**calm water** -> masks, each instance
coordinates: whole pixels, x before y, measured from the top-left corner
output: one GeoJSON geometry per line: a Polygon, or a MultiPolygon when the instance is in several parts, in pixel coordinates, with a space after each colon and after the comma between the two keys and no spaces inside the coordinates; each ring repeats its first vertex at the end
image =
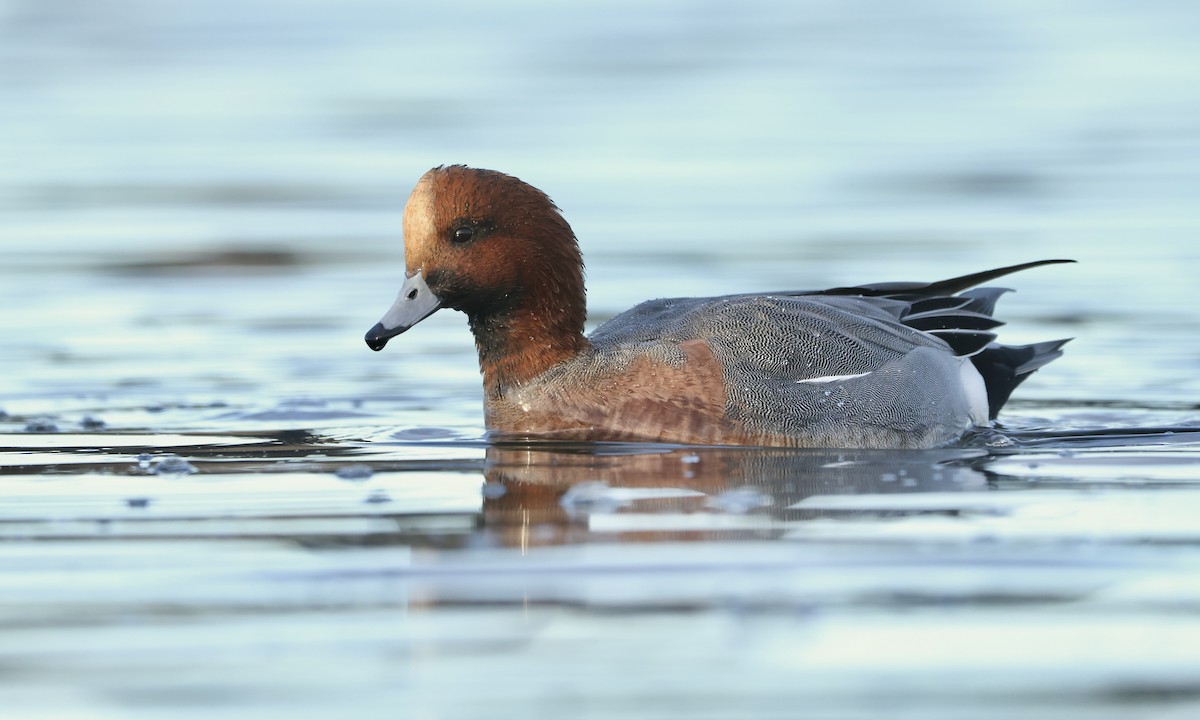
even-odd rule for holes
{"type": "Polygon", "coordinates": [[[0,2],[0,567],[0,703],[5,718],[603,717],[1190,718],[1200,713],[1200,325],[1192,300],[1200,234],[1200,5],[1179,2],[1047,7],[1041,3],[532,3],[432,6],[371,2],[0,2]],[[428,167],[452,161],[502,169],[549,191],[578,231],[588,265],[592,324],[644,298],[941,277],[1050,256],[1080,261],[1017,275],[1002,307],[1009,341],[1075,337],[1066,355],[1023,386],[1001,419],[1010,442],[915,453],[790,451],[639,446],[500,446],[484,443],[475,353],[462,315],[438,314],[376,355],[360,339],[393,299],[403,271],[399,216],[409,188],[428,167]]]}

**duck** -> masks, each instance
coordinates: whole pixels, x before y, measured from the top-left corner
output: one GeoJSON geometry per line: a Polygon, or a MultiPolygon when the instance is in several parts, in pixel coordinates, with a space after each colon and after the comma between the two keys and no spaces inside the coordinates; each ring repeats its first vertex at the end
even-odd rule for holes
{"type": "Polygon", "coordinates": [[[990,427],[1016,387],[1037,370],[1061,355],[1068,338],[1018,346],[998,344],[994,306],[1007,289],[982,284],[1019,271],[1073,260],[1038,260],[932,282],[888,282],[822,289],[647,300],[586,333],[584,267],[578,241],[563,214],[547,194],[510,174],[460,165],[442,165],[425,172],[410,194],[402,216],[405,277],[396,300],[364,338],[375,352],[441,308],[465,312],[476,346],[483,383],[484,418],[489,438],[815,448],[920,449],[955,444],[971,431],[990,427]]]}

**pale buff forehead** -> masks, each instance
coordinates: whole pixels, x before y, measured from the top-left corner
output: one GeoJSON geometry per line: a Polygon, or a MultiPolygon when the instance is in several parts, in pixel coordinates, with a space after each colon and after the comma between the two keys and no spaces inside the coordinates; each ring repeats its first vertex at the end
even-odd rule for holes
{"type": "Polygon", "coordinates": [[[421,259],[431,248],[437,234],[434,183],[431,171],[421,178],[412,192],[405,207],[403,218],[403,229],[405,245],[406,262],[410,273],[418,269],[421,259]]]}

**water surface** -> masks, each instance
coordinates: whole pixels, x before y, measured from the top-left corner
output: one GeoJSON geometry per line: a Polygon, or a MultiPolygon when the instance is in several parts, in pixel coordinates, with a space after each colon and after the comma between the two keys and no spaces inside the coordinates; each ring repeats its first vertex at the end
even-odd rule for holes
{"type": "Polygon", "coordinates": [[[1025,3],[571,4],[408,6],[385,2],[9,3],[0,3],[0,602],[0,702],[13,717],[492,717],[808,717],[1185,718],[1200,712],[1200,321],[1191,304],[1200,232],[1200,69],[1193,3],[1048,7],[1025,3]],[[1049,256],[1079,260],[1006,278],[1004,338],[1015,343],[1074,336],[1066,355],[1022,385],[994,434],[931,452],[795,451],[612,444],[541,446],[485,441],[474,350],[462,315],[441,312],[376,355],[361,340],[395,295],[403,270],[399,215],[410,185],[431,165],[461,161],[513,173],[551,193],[575,228],[587,259],[591,326],[645,298],[942,277],[1049,256]]]}

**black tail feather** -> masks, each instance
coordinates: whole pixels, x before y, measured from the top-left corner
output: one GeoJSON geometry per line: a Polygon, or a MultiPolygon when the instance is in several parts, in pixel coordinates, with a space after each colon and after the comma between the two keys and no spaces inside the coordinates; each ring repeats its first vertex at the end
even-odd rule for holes
{"type": "Polygon", "coordinates": [[[989,401],[989,417],[994,419],[1017,387],[1036,370],[1062,355],[1062,348],[1070,338],[1018,346],[1008,346],[993,344],[970,358],[983,378],[989,401]]]}
{"type": "Polygon", "coordinates": [[[984,287],[982,288],[974,288],[960,293],[959,298],[969,298],[969,302],[963,308],[988,315],[993,315],[997,301],[1005,294],[1013,291],[1009,288],[995,287],[984,287]]]}
{"type": "Polygon", "coordinates": [[[822,291],[822,294],[882,296],[908,300],[940,296],[952,296],[991,280],[1024,270],[1045,265],[1076,262],[1068,259],[1049,259],[992,269],[930,283],[910,282],[889,282],[837,288],[822,291]]]}

